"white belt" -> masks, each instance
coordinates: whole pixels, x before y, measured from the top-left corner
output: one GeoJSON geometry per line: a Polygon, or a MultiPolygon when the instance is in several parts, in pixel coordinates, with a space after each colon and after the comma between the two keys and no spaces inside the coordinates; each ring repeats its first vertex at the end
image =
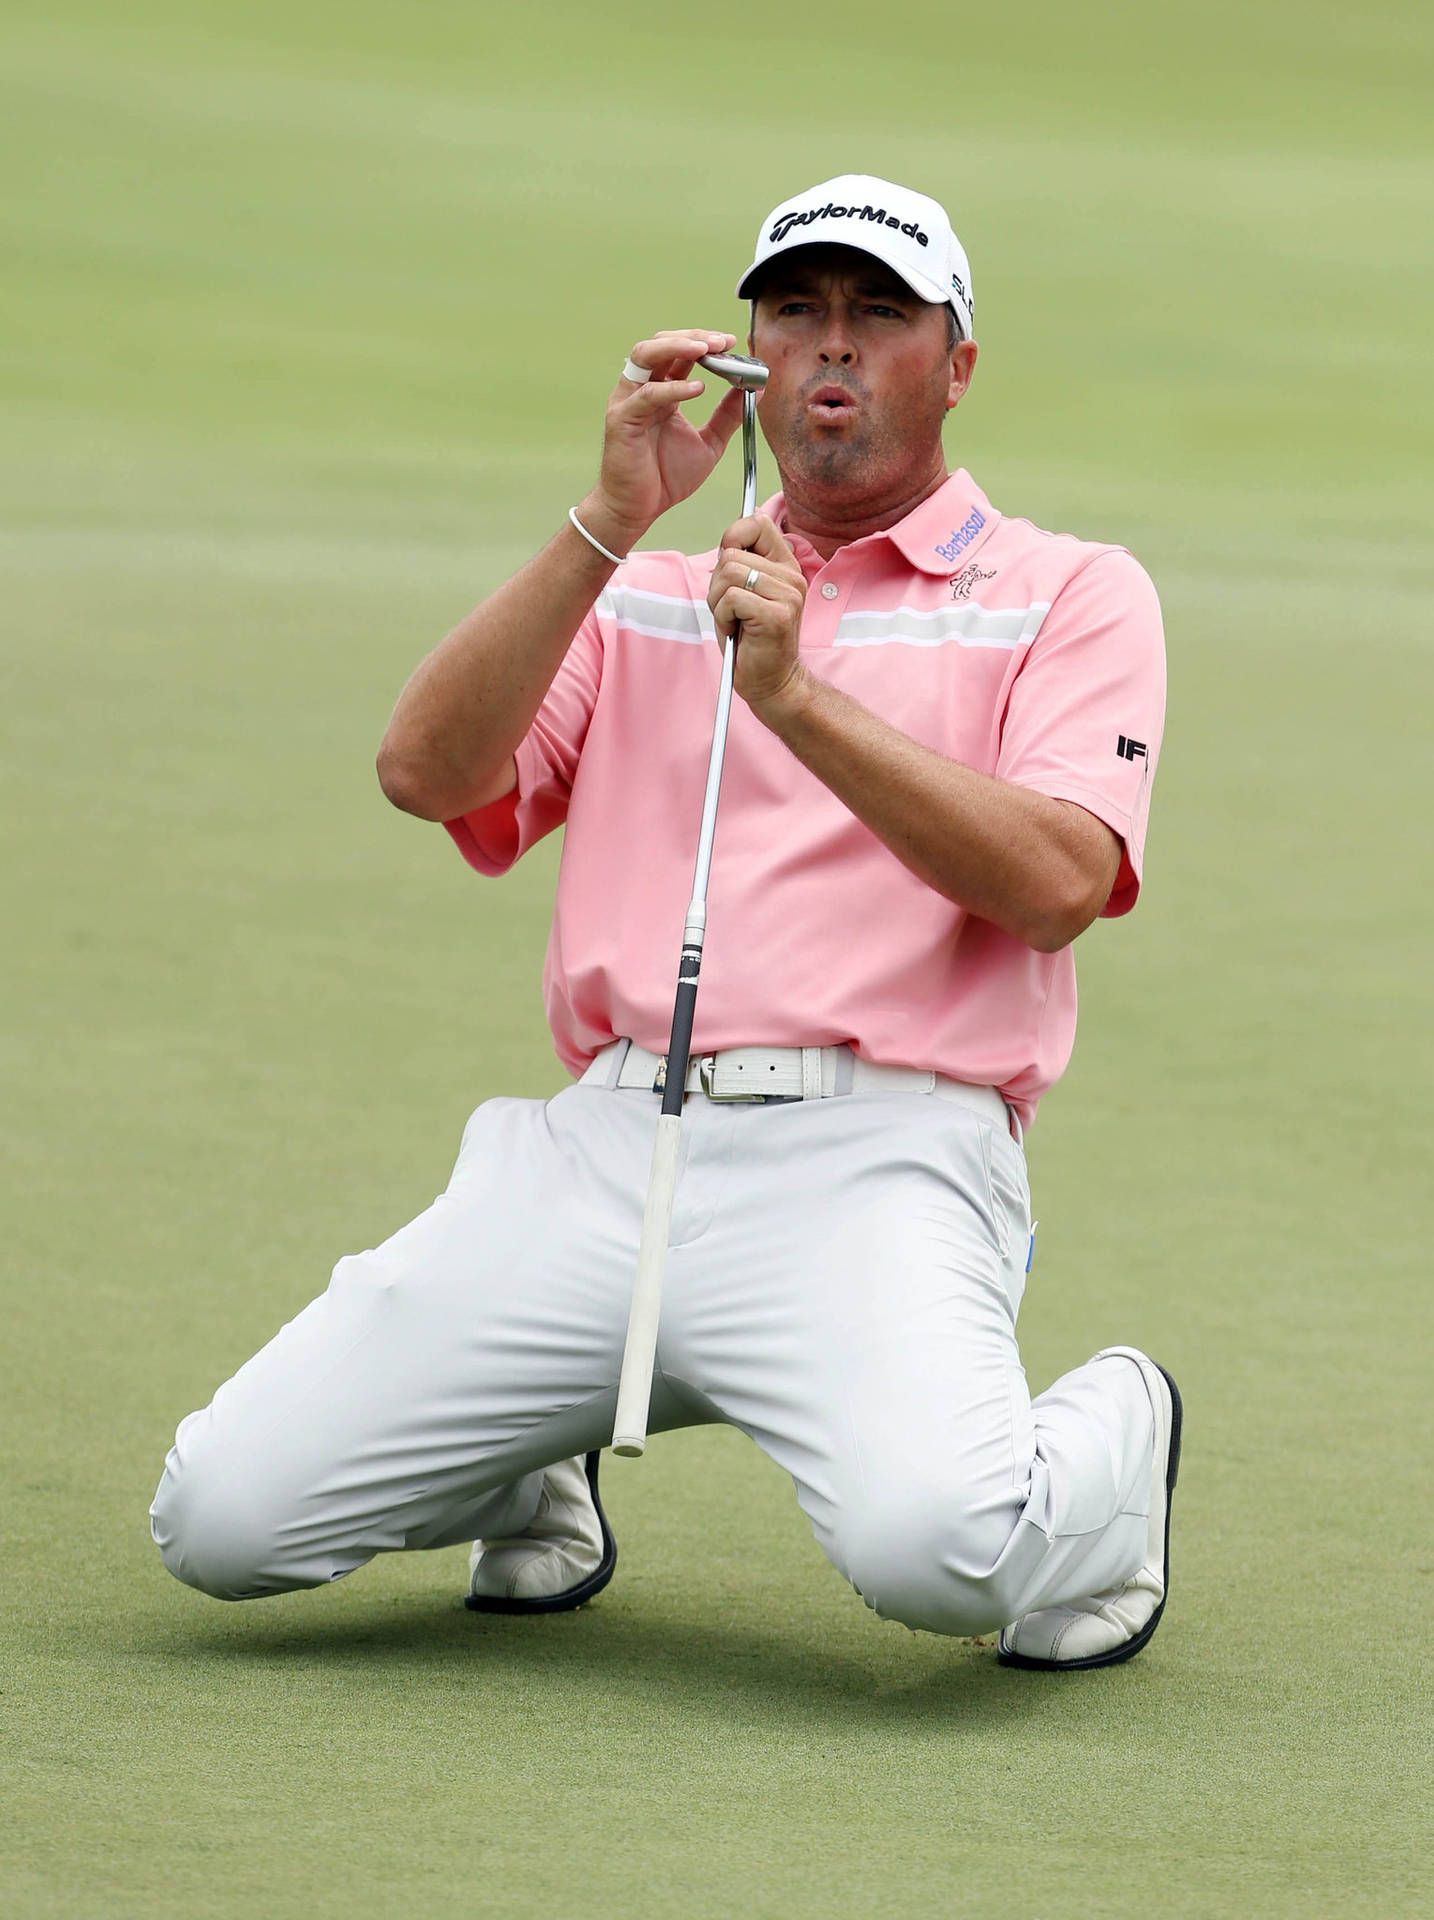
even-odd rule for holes
{"type": "MultiPolygon", "coordinates": [[[[931,1071],[866,1062],[846,1046],[817,1048],[742,1046],[690,1058],[686,1091],[702,1092],[715,1101],[829,1098],[847,1094],[920,1093],[964,1105],[1005,1131],[1011,1128],[1011,1114],[1001,1094],[993,1087],[968,1084],[931,1071]]],[[[666,1058],[621,1039],[600,1052],[581,1077],[583,1083],[622,1089],[662,1090],[666,1058]]]]}

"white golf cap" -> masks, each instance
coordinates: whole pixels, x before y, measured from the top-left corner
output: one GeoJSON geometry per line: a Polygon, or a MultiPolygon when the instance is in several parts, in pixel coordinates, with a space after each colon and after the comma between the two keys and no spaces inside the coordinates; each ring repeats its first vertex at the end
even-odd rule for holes
{"type": "Polygon", "coordinates": [[[754,261],[737,285],[737,297],[747,298],[759,270],[780,253],[806,245],[837,244],[859,249],[883,261],[924,300],[952,306],[964,338],[971,339],[974,309],[969,263],[944,209],[935,200],[904,187],[870,176],[847,174],[817,185],[780,204],[760,227],[754,261]]]}

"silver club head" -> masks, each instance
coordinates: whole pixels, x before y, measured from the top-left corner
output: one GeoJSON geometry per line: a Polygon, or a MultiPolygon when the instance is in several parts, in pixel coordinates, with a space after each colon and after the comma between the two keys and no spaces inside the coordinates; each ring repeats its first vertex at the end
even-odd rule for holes
{"type": "Polygon", "coordinates": [[[737,353],[713,353],[700,358],[697,364],[744,392],[759,392],[769,379],[769,368],[759,360],[737,353]]]}

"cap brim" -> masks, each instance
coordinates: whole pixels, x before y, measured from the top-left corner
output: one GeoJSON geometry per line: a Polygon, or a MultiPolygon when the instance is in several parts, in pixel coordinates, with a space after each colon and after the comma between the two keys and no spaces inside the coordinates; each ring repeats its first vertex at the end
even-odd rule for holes
{"type": "Polygon", "coordinates": [[[753,263],[738,282],[735,291],[737,298],[751,298],[753,283],[758,275],[780,258],[784,259],[819,246],[840,245],[879,260],[924,300],[932,304],[950,304],[948,293],[928,277],[904,269],[885,255],[872,248],[856,245],[853,241],[803,241],[798,245],[776,248],[764,258],[753,263]]]}

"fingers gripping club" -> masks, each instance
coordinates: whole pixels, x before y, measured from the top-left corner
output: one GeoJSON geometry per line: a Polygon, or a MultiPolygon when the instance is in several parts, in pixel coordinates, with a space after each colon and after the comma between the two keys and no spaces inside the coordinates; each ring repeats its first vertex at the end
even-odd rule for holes
{"type": "MultiPolygon", "coordinates": [[[[683,1105],[689,1067],[694,1012],[706,924],[707,890],[732,693],[736,645],[724,649],[691,896],[684,925],[675,1003],[618,1393],[612,1446],[617,1454],[638,1458],[645,1450],[664,1272],[677,1174],[683,1105]]],[[[698,362],[742,391],[743,517],[754,513],[756,504],[756,395],[769,377],[766,365],[738,354],[711,354],[698,362]]]]}

